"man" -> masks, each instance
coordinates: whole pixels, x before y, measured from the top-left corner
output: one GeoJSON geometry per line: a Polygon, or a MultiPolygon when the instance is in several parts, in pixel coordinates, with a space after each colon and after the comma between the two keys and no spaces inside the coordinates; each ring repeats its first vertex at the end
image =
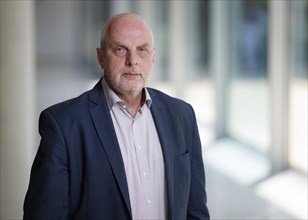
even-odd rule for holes
{"type": "Polygon", "coordinates": [[[209,219],[209,213],[206,205],[205,178],[200,141],[194,113],[191,106],[182,101],[168,96],[156,90],[145,87],[155,59],[155,52],[152,33],[148,24],[135,14],[126,13],[114,16],[105,24],[101,38],[101,48],[97,49],[98,62],[104,71],[104,76],[93,89],[76,98],[51,107],[41,113],[39,127],[41,142],[32,168],[29,188],[24,202],[24,219],[41,220],[55,219],[90,220],[108,219],[112,220],[139,219],[209,219]]]}

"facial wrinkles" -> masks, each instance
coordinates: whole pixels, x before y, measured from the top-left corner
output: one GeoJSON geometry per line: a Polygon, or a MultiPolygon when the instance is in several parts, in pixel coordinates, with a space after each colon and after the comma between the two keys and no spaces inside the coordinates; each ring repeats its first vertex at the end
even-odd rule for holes
{"type": "Polygon", "coordinates": [[[113,39],[122,38],[122,40],[130,39],[130,41],[128,45],[136,45],[141,42],[138,42],[138,39],[141,39],[141,41],[145,41],[141,43],[146,43],[153,47],[153,43],[151,31],[147,25],[147,24],[142,21],[143,20],[139,20],[132,18],[134,19],[115,21],[115,22],[110,28],[110,37],[113,39]]]}
{"type": "MultiPolygon", "coordinates": [[[[123,67],[119,72],[119,74],[137,74],[142,76],[143,75],[142,64],[139,60],[137,65],[132,64],[130,65],[123,65],[123,67]]],[[[127,55],[123,55],[120,59],[122,60],[121,63],[125,63],[128,58],[127,59],[127,55]]],[[[109,62],[110,64],[111,62],[111,66],[116,65],[118,65],[117,58],[115,58],[116,60],[114,64],[112,64],[112,58],[111,61],[109,62]]],[[[108,69],[108,72],[112,73],[112,69],[113,69],[112,67],[108,69]]],[[[111,52],[112,56],[117,56],[112,53],[111,52]]],[[[131,62],[133,62],[132,60],[131,62]]]]}
{"type": "Polygon", "coordinates": [[[143,77],[143,72],[142,70],[138,68],[133,66],[131,67],[124,66],[124,67],[120,69],[116,72],[112,68],[108,67],[108,70],[106,72],[106,77],[109,79],[111,86],[115,90],[121,93],[123,93],[131,91],[137,91],[141,90],[144,86],[146,82],[146,81],[143,77]],[[139,76],[138,77],[134,76],[130,76],[129,74],[139,74],[139,76]]]}
{"type": "Polygon", "coordinates": [[[152,43],[149,30],[145,24],[141,21],[133,19],[134,20],[120,20],[116,21],[110,26],[107,46],[106,49],[108,59],[106,65],[106,75],[109,80],[112,87],[119,92],[124,93],[130,91],[140,91],[145,85],[152,66],[152,43]],[[119,46],[124,48],[126,54],[122,56],[115,54],[114,49],[119,46]],[[145,45],[147,45],[146,52],[147,54],[141,55],[139,49],[145,45]]]}

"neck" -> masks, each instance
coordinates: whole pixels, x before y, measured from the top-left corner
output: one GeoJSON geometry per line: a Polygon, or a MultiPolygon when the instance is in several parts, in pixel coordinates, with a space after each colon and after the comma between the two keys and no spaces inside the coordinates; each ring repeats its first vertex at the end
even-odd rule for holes
{"type": "Polygon", "coordinates": [[[136,93],[131,93],[119,94],[118,95],[121,99],[127,106],[129,110],[133,117],[135,117],[135,116],[142,105],[144,104],[145,100],[145,91],[143,88],[140,92],[136,93]]]}

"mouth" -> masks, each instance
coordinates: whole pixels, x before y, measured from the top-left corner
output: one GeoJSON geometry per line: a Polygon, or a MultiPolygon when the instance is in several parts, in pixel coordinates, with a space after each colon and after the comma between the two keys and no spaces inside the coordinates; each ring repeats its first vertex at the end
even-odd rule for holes
{"type": "Polygon", "coordinates": [[[122,76],[129,77],[134,77],[141,76],[141,74],[140,73],[132,72],[127,72],[122,74],[124,75],[122,76]]]}

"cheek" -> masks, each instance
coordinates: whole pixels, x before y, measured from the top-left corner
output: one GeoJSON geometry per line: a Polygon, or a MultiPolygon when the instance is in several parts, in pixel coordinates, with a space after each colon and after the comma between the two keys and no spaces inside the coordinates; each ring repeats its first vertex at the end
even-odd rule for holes
{"type": "Polygon", "coordinates": [[[114,59],[110,59],[108,62],[107,67],[108,71],[114,73],[118,72],[122,67],[123,69],[123,60],[121,59],[116,58],[114,59]]]}
{"type": "Polygon", "coordinates": [[[144,68],[143,68],[145,73],[148,75],[148,73],[149,75],[152,69],[153,65],[154,64],[150,61],[148,61],[144,63],[144,68]]]}

